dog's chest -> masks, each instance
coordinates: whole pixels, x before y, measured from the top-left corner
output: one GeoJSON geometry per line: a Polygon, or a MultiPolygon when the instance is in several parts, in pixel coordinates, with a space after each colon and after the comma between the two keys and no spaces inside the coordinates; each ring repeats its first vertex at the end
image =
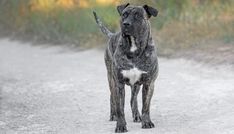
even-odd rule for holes
{"type": "Polygon", "coordinates": [[[129,83],[132,85],[133,85],[140,79],[142,74],[144,73],[148,73],[146,72],[141,70],[135,67],[132,68],[128,70],[122,70],[122,72],[121,72],[123,76],[124,77],[128,79],[129,79],[129,83]]]}

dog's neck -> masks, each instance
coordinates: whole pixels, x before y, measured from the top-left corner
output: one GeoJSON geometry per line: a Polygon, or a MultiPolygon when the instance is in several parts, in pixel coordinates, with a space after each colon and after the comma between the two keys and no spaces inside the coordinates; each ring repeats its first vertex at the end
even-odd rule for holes
{"type": "Polygon", "coordinates": [[[136,43],[136,39],[132,36],[130,36],[131,45],[130,52],[135,52],[137,49],[136,43]]]}
{"type": "Polygon", "coordinates": [[[136,36],[126,35],[122,34],[123,44],[122,49],[126,55],[130,58],[137,57],[141,55],[144,51],[146,47],[152,43],[152,40],[151,33],[149,30],[148,32],[141,34],[140,33],[138,37],[136,36]]]}

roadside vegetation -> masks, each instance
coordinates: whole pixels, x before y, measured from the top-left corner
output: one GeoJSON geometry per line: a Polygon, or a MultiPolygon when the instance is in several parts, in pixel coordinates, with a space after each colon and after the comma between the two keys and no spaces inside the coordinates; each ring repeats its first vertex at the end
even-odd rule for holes
{"type": "Polygon", "coordinates": [[[111,30],[116,31],[119,29],[118,23],[119,19],[119,16],[116,10],[116,5],[127,2],[140,5],[143,4],[147,4],[151,5],[159,10],[159,17],[151,19],[153,32],[158,42],[159,53],[163,55],[170,55],[176,50],[192,48],[206,44],[205,42],[216,40],[225,44],[231,44],[234,40],[234,0],[182,0],[178,1],[174,0],[151,0],[147,1],[133,0],[0,0],[0,25],[1,35],[23,40],[57,44],[70,44],[88,48],[93,47],[100,47],[100,44],[104,44],[105,39],[100,32],[93,19],[92,10],[95,10],[111,30]]]}

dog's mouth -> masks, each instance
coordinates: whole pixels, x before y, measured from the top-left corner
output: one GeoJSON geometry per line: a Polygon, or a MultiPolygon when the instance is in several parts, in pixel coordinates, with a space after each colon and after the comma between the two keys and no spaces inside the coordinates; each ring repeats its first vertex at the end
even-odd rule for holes
{"type": "Polygon", "coordinates": [[[132,27],[128,26],[122,26],[122,33],[126,35],[130,35],[129,36],[133,35],[133,32],[132,27]]]}
{"type": "Polygon", "coordinates": [[[131,31],[130,30],[125,28],[125,30],[124,28],[122,32],[127,36],[132,36],[133,35],[131,31]]]}

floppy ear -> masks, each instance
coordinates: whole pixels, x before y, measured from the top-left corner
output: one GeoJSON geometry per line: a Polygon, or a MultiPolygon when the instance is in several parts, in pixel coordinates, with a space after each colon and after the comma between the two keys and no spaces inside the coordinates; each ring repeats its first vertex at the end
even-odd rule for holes
{"type": "Polygon", "coordinates": [[[117,9],[120,15],[122,15],[122,11],[129,5],[131,4],[128,3],[126,4],[125,4],[117,6],[117,9]]]}
{"type": "Polygon", "coordinates": [[[143,7],[145,10],[148,16],[149,19],[151,16],[152,16],[156,17],[158,14],[158,10],[154,8],[147,5],[144,5],[143,7]]]}

